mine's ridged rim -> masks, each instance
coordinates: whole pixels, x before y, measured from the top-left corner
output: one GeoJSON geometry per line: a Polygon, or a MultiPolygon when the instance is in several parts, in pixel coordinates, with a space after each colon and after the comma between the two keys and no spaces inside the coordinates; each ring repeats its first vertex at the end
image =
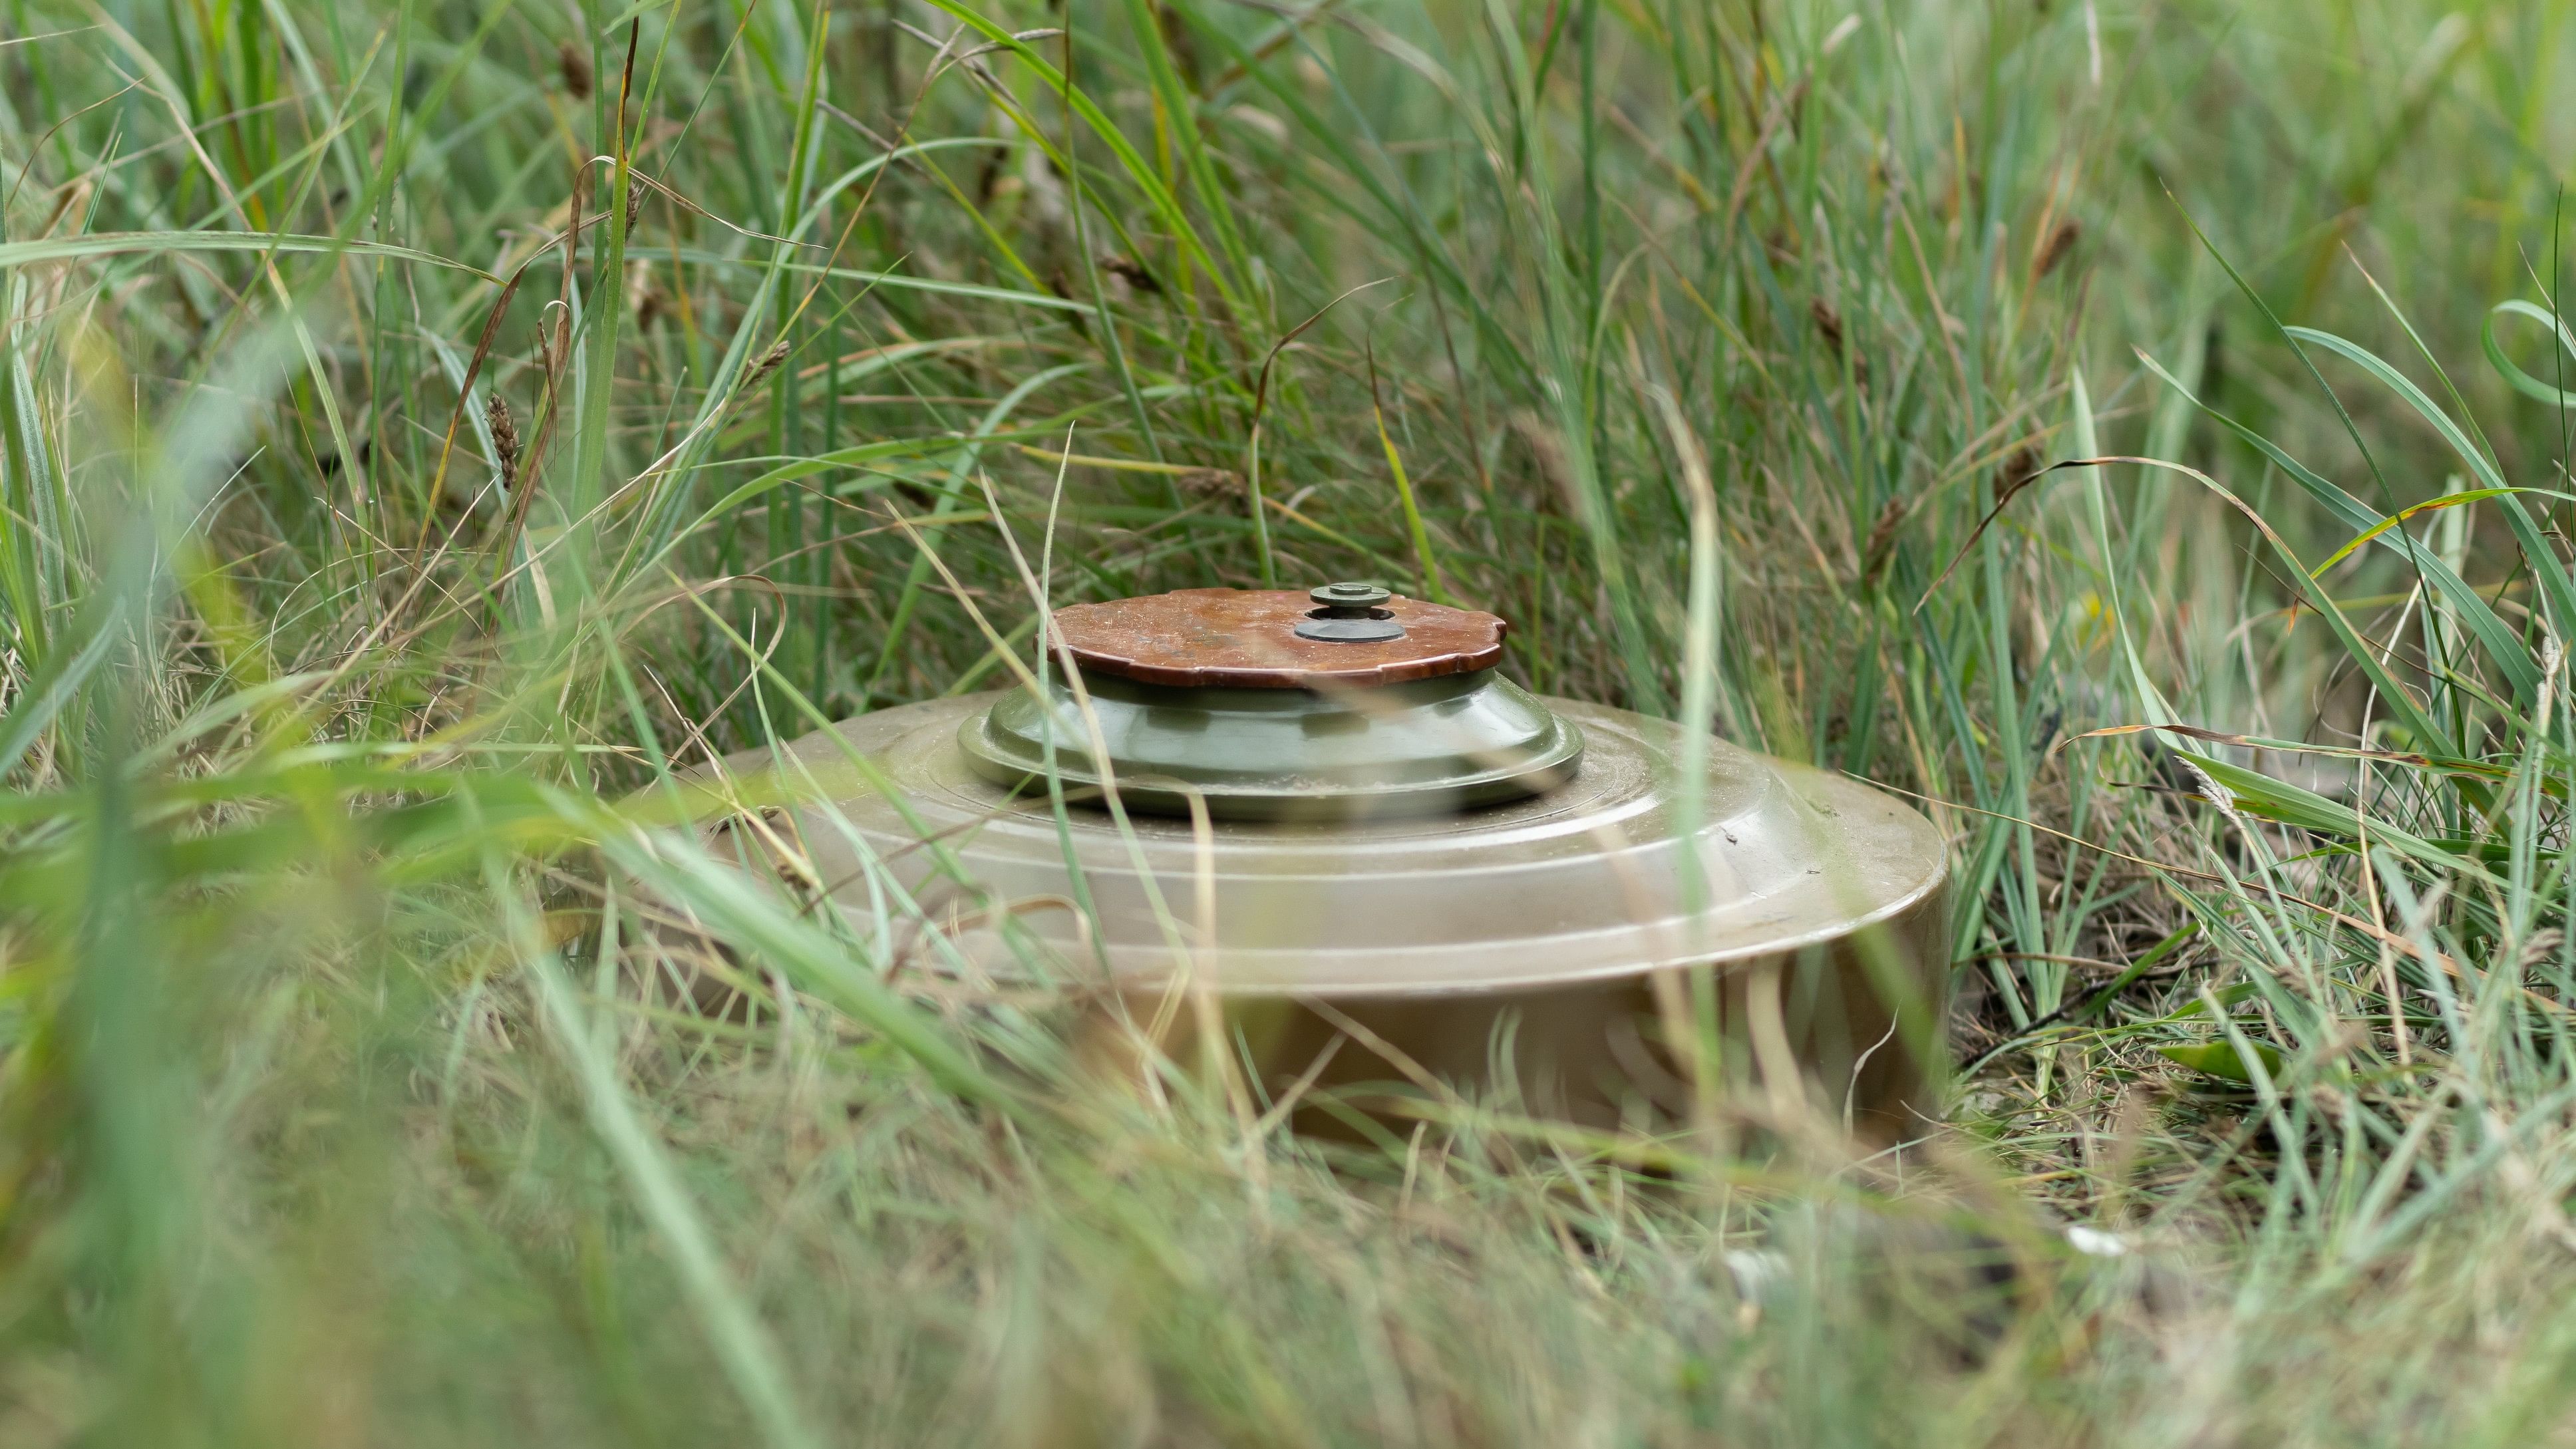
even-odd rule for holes
{"type": "MultiPolygon", "coordinates": [[[[1122,826],[1100,810],[1075,808],[1068,838],[1040,797],[1008,798],[957,749],[960,727],[992,704],[992,697],[928,701],[861,718],[786,747],[812,803],[795,810],[809,864],[853,921],[878,921],[889,889],[980,919],[949,938],[974,968],[1021,980],[1032,962],[1013,941],[1037,942],[1067,970],[1066,982],[1135,986],[1198,979],[1229,997],[1306,996],[1395,1000],[1544,990],[1630,978],[1665,967],[1782,958],[1884,928],[1936,937],[1949,861],[1941,832],[1904,803],[1851,779],[1707,741],[1706,788],[1686,821],[1674,778],[1681,728],[1624,711],[1551,698],[1544,705],[1587,738],[1582,763],[1563,789],[1455,816],[1331,822],[1190,820],[1134,812],[1122,826]],[[852,750],[876,762],[865,777],[833,763],[852,750]],[[1689,869],[1704,882],[1694,900],[1679,889],[1689,869]],[[920,843],[954,854],[954,877],[920,843]],[[1215,932],[1198,935],[1202,902],[1215,932]]],[[[745,757],[745,772],[781,764],[745,757]]]]}
{"type": "MultiPolygon", "coordinates": [[[[1187,816],[1195,794],[1217,818],[1254,820],[1392,818],[1443,814],[1540,794],[1571,779],[1585,748],[1579,731],[1559,719],[1551,723],[1548,740],[1530,760],[1468,774],[1414,782],[1333,784],[1291,790],[1262,784],[1186,784],[1162,775],[1124,772],[1118,779],[1119,800],[1128,809],[1187,816]]],[[[1043,760],[1021,757],[1009,747],[1018,742],[994,735],[988,713],[971,716],[958,730],[959,746],[977,775],[1008,791],[1043,792],[1046,778],[1043,760]]],[[[1087,754],[1060,747],[1055,763],[1057,776],[1069,788],[1099,788],[1101,781],[1087,754]]]]}
{"type": "MultiPolygon", "coordinates": [[[[1530,716],[1539,725],[1535,737],[1498,751],[1393,750],[1380,759],[1328,769],[1304,759],[1262,760],[1211,769],[1204,761],[1127,759],[1114,768],[1120,803],[1129,810],[1186,817],[1195,798],[1217,819],[1323,822],[1436,816],[1541,794],[1571,780],[1585,751],[1582,731],[1491,670],[1471,675],[1364,691],[1387,708],[1368,724],[1417,747],[1442,726],[1433,711],[1479,697],[1530,716]]],[[[1026,793],[1044,791],[1048,765],[1042,743],[1002,722],[1003,711],[1039,715],[1025,695],[1007,695],[961,722],[956,743],[973,772],[1002,789],[1026,793]]],[[[1223,719],[1232,691],[1164,689],[1119,682],[1092,686],[1092,709],[1151,711],[1180,703],[1223,719]]],[[[1052,766],[1067,787],[1099,789],[1103,778],[1080,737],[1057,742],[1052,766]]],[[[1259,712],[1276,714],[1285,691],[1259,691],[1259,712]]],[[[1319,713],[1341,709],[1327,696],[1308,696],[1319,713]]],[[[1071,697],[1059,684],[1054,690],[1061,707],[1071,708],[1071,697]]]]}

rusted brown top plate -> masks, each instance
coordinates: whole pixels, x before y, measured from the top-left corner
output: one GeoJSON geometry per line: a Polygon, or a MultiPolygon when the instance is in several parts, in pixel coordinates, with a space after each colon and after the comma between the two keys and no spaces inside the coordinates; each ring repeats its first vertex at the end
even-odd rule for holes
{"type": "Polygon", "coordinates": [[[1241,688],[1372,687],[1470,672],[1493,666],[1501,660],[1506,621],[1494,615],[1394,596],[1384,606],[1406,630],[1403,638],[1373,644],[1301,639],[1293,629],[1315,606],[1304,591],[1252,591],[1212,588],[1070,606],[1055,613],[1057,632],[1082,669],[1164,686],[1241,688]]]}

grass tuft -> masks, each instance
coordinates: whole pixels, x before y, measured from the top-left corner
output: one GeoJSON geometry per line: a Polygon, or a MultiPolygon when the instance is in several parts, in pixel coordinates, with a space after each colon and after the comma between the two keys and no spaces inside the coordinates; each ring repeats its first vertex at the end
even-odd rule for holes
{"type": "MultiPolygon", "coordinates": [[[[2574,1383],[2576,880],[2569,868],[2576,348],[2558,299],[2570,44],[2563,5],[2121,0],[1977,7],[1639,0],[885,0],[743,4],[19,3],[0,42],[0,1439],[12,1443],[2470,1443],[2563,1433],[2574,1383]],[[1059,1000],[967,991],[941,957],[970,880],[910,899],[871,861],[882,931],[755,891],[683,830],[711,763],[876,707],[1015,681],[1032,667],[1038,601],[1372,577],[1511,617],[1510,670],[1538,689],[1668,714],[1918,795],[1956,844],[1956,1085],[1949,1124],[1913,1151],[1877,1158],[1708,1086],[1693,1134],[1600,1138],[1453,1101],[1358,1146],[1290,1138],[1231,1072],[1112,1092],[1075,1069],[1059,1000]]],[[[732,847],[798,861],[748,797],[732,847]]]]}

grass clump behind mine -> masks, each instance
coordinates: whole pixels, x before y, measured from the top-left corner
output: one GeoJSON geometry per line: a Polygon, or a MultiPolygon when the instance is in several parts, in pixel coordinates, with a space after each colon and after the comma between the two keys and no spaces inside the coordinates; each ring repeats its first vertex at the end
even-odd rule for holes
{"type": "Polygon", "coordinates": [[[2128,5],[930,3],[432,7],[287,3],[13,8],[0,88],[5,856],[0,856],[0,1421],[13,1442],[1796,1443],[2518,1441],[2564,1424],[2569,1176],[2567,776],[2564,352],[2553,352],[2566,24],[2556,6],[2128,5]],[[1005,682],[1038,617],[1004,537],[1044,551],[1052,600],[1358,576],[1509,615],[1515,674],[1916,791],[1955,840],[1959,1081],[1952,1131],[1902,1160],[1715,1119],[1668,1141],[1581,1139],[1479,1111],[1439,1114],[1383,1152],[1258,1131],[1182,1073],[1142,1098],[1074,1073],[1046,1002],[973,998],[806,913],[736,894],[672,833],[671,774],[869,708],[1005,682]],[[689,912],[756,1008],[708,1011],[655,923],[689,912]],[[2051,1217],[2122,1235],[2117,1258],[2071,1246],[2051,1217]]]}

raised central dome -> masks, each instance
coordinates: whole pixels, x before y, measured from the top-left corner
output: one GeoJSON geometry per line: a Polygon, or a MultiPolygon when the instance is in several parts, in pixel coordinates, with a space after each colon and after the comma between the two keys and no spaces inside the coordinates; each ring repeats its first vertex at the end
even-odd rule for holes
{"type": "Polygon", "coordinates": [[[1301,593],[1203,589],[1066,608],[1056,615],[1055,631],[1078,668],[1081,688],[1056,673],[1041,698],[1025,691],[1005,695],[961,723],[956,741],[968,765],[997,786],[1030,790],[1051,773],[1078,787],[1117,790],[1123,804],[1136,811],[1185,816],[1197,802],[1219,819],[1351,820],[1443,814],[1537,794],[1569,779],[1583,750],[1583,734],[1496,670],[1506,625],[1494,615],[1407,599],[1364,585],[1343,584],[1301,593]]]}

